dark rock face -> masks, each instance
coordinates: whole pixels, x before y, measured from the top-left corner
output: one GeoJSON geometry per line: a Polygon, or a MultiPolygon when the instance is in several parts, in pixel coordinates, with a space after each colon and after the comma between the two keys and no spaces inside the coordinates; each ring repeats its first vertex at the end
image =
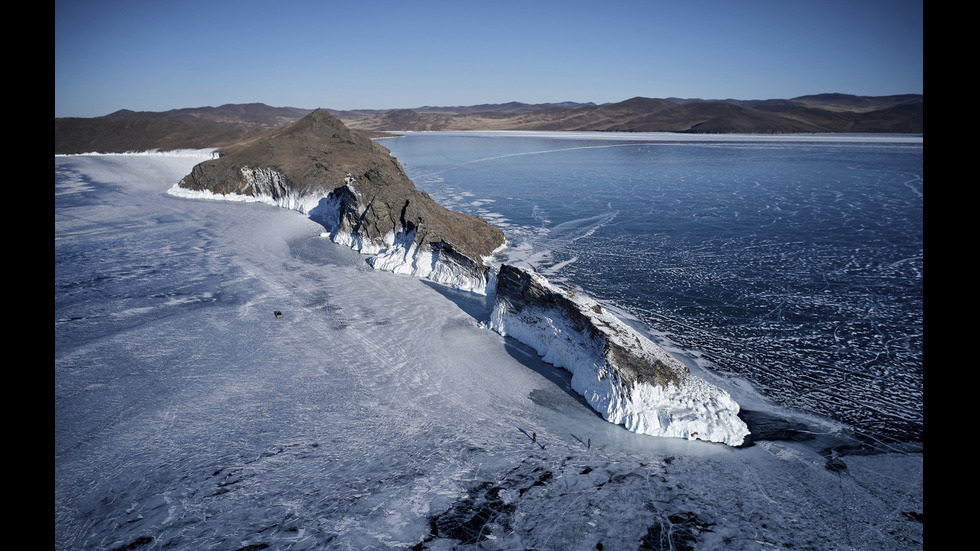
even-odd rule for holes
{"type": "Polygon", "coordinates": [[[573,300],[568,295],[547,287],[520,268],[505,264],[500,266],[497,276],[497,300],[506,302],[509,309],[516,315],[528,308],[531,312],[553,312],[562,318],[565,326],[587,340],[594,342],[596,347],[602,351],[606,366],[612,368],[616,376],[622,383],[624,392],[628,395],[638,381],[659,386],[675,385],[690,372],[685,365],[677,363],[671,366],[640,352],[639,343],[626,327],[618,327],[599,316],[597,310],[592,310],[573,300]]]}
{"type": "Polygon", "coordinates": [[[597,338],[601,336],[597,328],[587,316],[583,314],[582,309],[566,296],[544,286],[541,282],[534,279],[529,272],[517,267],[505,264],[500,266],[497,276],[497,300],[505,301],[510,309],[515,313],[519,313],[527,308],[538,311],[551,311],[560,312],[572,329],[589,338],[597,338]]]}
{"type": "Polygon", "coordinates": [[[399,235],[412,240],[419,250],[437,253],[485,271],[484,259],[504,243],[503,233],[483,220],[446,209],[418,190],[388,150],[360,133],[353,132],[325,110],[317,110],[288,126],[270,131],[251,141],[224,149],[221,157],[200,163],[178,184],[182,188],[222,194],[265,195],[286,206],[310,212],[315,218],[337,224],[329,228],[334,235],[353,235],[364,250],[375,251],[390,247],[399,235]]]}

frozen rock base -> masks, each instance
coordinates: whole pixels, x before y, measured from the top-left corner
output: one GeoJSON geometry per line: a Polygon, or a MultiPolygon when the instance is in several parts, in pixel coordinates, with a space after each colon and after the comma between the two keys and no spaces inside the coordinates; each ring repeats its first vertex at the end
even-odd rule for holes
{"type": "Polygon", "coordinates": [[[351,226],[357,227],[356,220],[364,215],[365,210],[347,196],[356,197],[356,192],[349,183],[324,197],[320,195],[300,195],[281,182],[287,181],[282,174],[272,170],[247,167],[241,170],[247,184],[247,193],[214,193],[208,190],[191,190],[176,184],[167,193],[178,197],[263,203],[297,211],[310,216],[328,228],[322,235],[337,243],[369,256],[367,263],[378,270],[410,275],[484,296],[494,283],[494,272],[486,266],[459,253],[446,243],[419,243],[416,227],[402,227],[398,234],[391,231],[381,237],[372,237],[364,231],[350,231],[351,226]]]}
{"type": "Polygon", "coordinates": [[[587,297],[571,296],[555,287],[539,274],[504,264],[497,275],[496,300],[490,323],[491,328],[502,335],[512,337],[534,348],[547,361],[572,373],[572,388],[579,393],[608,421],[623,425],[629,430],[649,435],[702,440],[740,446],[750,431],[738,416],[739,406],[725,391],[690,373],[688,368],[654,343],[602,309],[600,305],[587,297]]]}

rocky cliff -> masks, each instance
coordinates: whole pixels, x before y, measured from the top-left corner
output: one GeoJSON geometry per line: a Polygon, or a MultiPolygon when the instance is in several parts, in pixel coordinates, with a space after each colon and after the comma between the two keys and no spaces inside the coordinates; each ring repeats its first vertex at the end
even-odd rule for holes
{"type": "Polygon", "coordinates": [[[505,242],[502,232],[481,219],[446,209],[418,190],[388,150],[360,133],[353,132],[336,118],[322,110],[316,110],[305,117],[285,127],[270,131],[249,142],[224,149],[220,157],[200,163],[171,192],[175,194],[193,193],[250,196],[303,212],[324,224],[331,239],[373,256],[369,262],[377,268],[424,277],[483,294],[493,275],[485,260],[505,242]]]}
{"type": "Polygon", "coordinates": [[[644,434],[719,442],[735,446],[741,445],[749,432],[744,422],[738,418],[739,406],[725,391],[690,373],[687,367],[660,347],[634,330],[589,298],[565,292],[553,286],[539,274],[508,265],[501,265],[497,277],[495,306],[490,321],[490,328],[503,335],[512,337],[534,348],[547,362],[567,370],[572,374],[572,388],[581,395],[608,421],[624,425],[627,429],[644,434]]]}

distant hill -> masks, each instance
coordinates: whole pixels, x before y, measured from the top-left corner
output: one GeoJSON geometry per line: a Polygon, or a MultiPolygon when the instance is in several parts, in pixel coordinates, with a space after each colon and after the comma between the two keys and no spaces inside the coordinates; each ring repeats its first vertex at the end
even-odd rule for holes
{"type": "Polygon", "coordinates": [[[380,131],[495,130],[538,130],[764,134],[799,133],[923,133],[922,95],[866,97],[837,94],[823,94],[783,100],[725,100],[632,98],[618,103],[602,104],[509,104],[460,108],[430,108],[344,112],[333,112],[350,127],[380,131]]]}
{"type": "Polygon", "coordinates": [[[229,104],[216,107],[187,108],[160,112],[137,112],[123,109],[102,117],[88,118],[55,118],[55,154],[74,154],[92,152],[117,152],[195,148],[225,147],[250,140],[263,131],[291,123],[309,114],[312,110],[287,107],[272,107],[259,103],[246,104],[229,104]]]}
{"type": "Polygon", "coordinates": [[[207,122],[253,128],[273,128],[283,126],[308,115],[313,110],[290,107],[273,107],[260,103],[251,103],[247,104],[227,104],[217,107],[184,108],[160,112],[135,112],[124,109],[105,116],[104,119],[115,120],[138,117],[166,119],[193,122],[207,122]]]}
{"type": "MultiPolygon", "coordinates": [[[[840,94],[818,94],[788,99],[761,100],[654,98],[635,97],[621,102],[598,105],[572,102],[531,104],[517,102],[449,107],[427,106],[411,109],[326,110],[350,128],[366,133],[408,131],[469,130],[537,130],[769,134],[792,133],[923,133],[923,96],[919,94],[869,97],[840,94]]],[[[55,153],[118,152],[160,149],[227,147],[248,142],[265,130],[284,126],[311,113],[312,109],[272,107],[259,103],[250,103],[173,110],[162,112],[138,112],[122,110],[98,118],[55,118],[55,153]]]]}

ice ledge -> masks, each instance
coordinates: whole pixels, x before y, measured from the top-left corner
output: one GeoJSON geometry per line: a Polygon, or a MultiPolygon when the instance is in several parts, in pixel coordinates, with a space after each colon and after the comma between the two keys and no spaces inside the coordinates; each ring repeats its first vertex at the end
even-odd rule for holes
{"type": "Polygon", "coordinates": [[[375,269],[422,278],[447,286],[485,296],[493,286],[493,270],[488,268],[481,273],[474,268],[462,264],[444,250],[434,246],[419,246],[415,241],[415,231],[388,234],[380,243],[364,239],[360,234],[336,231],[321,234],[337,243],[345,245],[364,254],[372,255],[366,261],[375,269]]]}
{"type": "Polygon", "coordinates": [[[497,275],[496,301],[488,327],[503,335],[512,337],[534,348],[546,362],[568,370],[572,375],[571,387],[608,421],[623,425],[629,430],[647,435],[704,440],[738,447],[750,432],[744,422],[738,418],[739,406],[725,391],[690,373],[687,367],[660,347],[603,309],[594,300],[563,291],[553,286],[542,275],[504,264],[497,275]]]}

